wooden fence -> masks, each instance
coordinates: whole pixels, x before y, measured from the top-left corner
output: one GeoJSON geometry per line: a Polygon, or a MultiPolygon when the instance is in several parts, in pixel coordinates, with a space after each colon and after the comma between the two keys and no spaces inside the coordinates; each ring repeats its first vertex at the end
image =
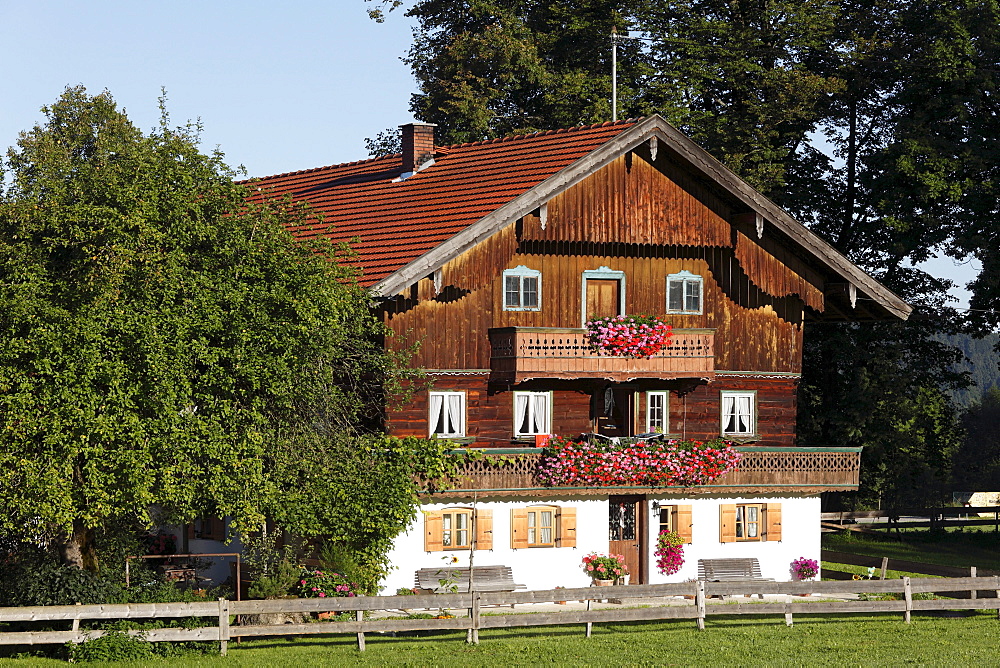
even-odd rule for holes
{"type": "Polygon", "coordinates": [[[945,527],[992,526],[995,531],[1000,532],[1000,506],[975,507],[908,508],[864,511],[825,512],[821,514],[821,526],[824,531],[869,531],[878,529],[889,530],[895,529],[922,528],[940,529],[945,527]],[[862,523],[858,520],[869,520],[862,523]]]}
{"type": "Polygon", "coordinates": [[[466,630],[468,642],[478,643],[480,629],[583,624],[589,638],[594,623],[678,619],[693,619],[702,631],[709,615],[782,615],[789,626],[794,614],[902,613],[908,623],[913,611],[950,610],[997,610],[1000,618],[1000,597],[963,599],[913,600],[914,593],[975,591],[1000,595],[1000,576],[932,579],[865,580],[844,582],[703,582],[507,592],[480,592],[430,595],[248,601],[212,601],[185,603],[56,606],[0,608],[0,623],[70,621],[70,630],[0,632],[0,645],[20,645],[78,643],[104,635],[104,631],[80,629],[80,620],[138,619],[199,617],[217,620],[215,625],[196,628],[169,628],[129,632],[150,641],[218,641],[223,655],[233,638],[327,634],[356,634],[359,650],[365,650],[365,633],[466,630]],[[311,613],[316,612],[348,613],[354,620],[292,624],[230,625],[231,616],[276,613],[311,613]],[[482,614],[482,607],[563,601],[586,600],[588,609],[528,614],[482,614]],[[464,616],[448,619],[364,618],[365,612],[398,611],[404,609],[440,609],[464,611],[464,616]],[[637,605],[657,603],[656,598],[690,595],[694,600],[656,607],[590,609],[594,600],[625,599],[637,605]],[[707,604],[709,598],[756,594],[784,597],[758,603],[707,604]],[[842,596],[846,594],[902,594],[900,600],[821,600],[825,596],[842,596]],[[817,594],[821,599],[793,598],[817,594]]]}

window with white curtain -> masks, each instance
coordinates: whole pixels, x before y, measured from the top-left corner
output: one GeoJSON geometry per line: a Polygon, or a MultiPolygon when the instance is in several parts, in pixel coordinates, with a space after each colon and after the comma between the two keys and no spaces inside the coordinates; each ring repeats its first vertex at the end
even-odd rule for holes
{"type": "Polygon", "coordinates": [[[430,399],[429,430],[430,436],[447,437],[465,437],[465,392],[430,392],[430,399]]]}
{"type": "Polygon", "coordinates": [[[721,432],[723,436],[748,436],[756,434],[756,392],[721,391],[721,432]]]}
{"type": "Polygon", "coordinates": [[[540,311],[541,271],[529,269],[524,264],[512,269],[508,269],[503,272],[504,292],[503,309],[518,311],[540,311]]]}
{"type": "Polygon", "coordinates": [[[703,278],[685,270],[675,274],[667,275],[667,313],[702,314],[702,290],[703,278]]]}
{"type": "Polygon", "coordinates": [[[666,433],[668,431],[667,414],[668,400],[666,391],[651,391],[646,393],[647,402],[646,423],[646,432],[666,433]]]}
{"type": "Polygon", "coordinates": [[[550,434],[550,392],[514,392],[514,437],[550,434]]]}

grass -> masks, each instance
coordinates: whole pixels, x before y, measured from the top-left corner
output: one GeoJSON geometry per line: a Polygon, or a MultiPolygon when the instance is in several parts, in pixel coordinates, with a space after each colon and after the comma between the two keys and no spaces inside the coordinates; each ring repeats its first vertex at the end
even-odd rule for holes
{"type": "Polygon", "coordinates": [[[847,533],[841,534],[827,534],[823,536],[823,547],[827,549],[881,558],[897,559],[966,568],[973,566],[983,569],[1000,570],[1000,535],[993,531],[977,531],[973,530],[940,532],[909,530],[896,535],[847,533]]]}
{"type": "MultiPolygon", "coordinates": [[[[786,627],[780,614],[763,617],[709,617],[705,633],[697,631],[692,620],[642,623],[595,624],[593,638],[585,639],[582,625],[481,631],[479,647],[464,644],[464,632],[421,638],[392,638],[369,634],[366,653],[357,652],[352,635],[262,640],[231,645],[228,657],[194,657],[169,661],[169,665],[230,667],[355,665],[432,666],[590,665],[767,666],[808,666],[995,665],[1000,635],[1000,623],[995,614],[975,613],[967,617],[950,619],[917,615],[908,626],[895,613],[876,616],[796,616],[794,628],[786,627]]],[[[56,660],[24,659],[0,661],[11,668],[66,665],[56,660]]]]}

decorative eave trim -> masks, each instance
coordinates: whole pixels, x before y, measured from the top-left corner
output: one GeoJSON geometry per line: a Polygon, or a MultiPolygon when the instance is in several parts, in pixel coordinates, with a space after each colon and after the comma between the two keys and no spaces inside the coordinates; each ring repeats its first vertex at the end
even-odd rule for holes
{"type": "Polygon", "coordinates": [[[723,378],[727,377],[740,378],[760,378],[764,379],[771,378],[800,378],[802,374],[795,372],[750,371],[734,371],[730,370],[722,371],[717,370],[715,373],[716,378],[723,378]]]}
{"type": "Polygon", "coordinates": [[[906,319],[912,311],[912,307],[755,189],[657,114],[642,120],[529,190],[404,266],[372,287],[375,294],[387,297],[395,294],[437,270],[447,262],[485,240],[503,228],[544,205],[553,197],[576,184],[620,156],[653,138],[661,139],[693,167],[713,180],[757,214],[764,217],[832,271],[844,277],[897,318],[906,319]]]}
{"type": "Polygon", "coordinates": [[[622,494],[622,493],[652,496],[690,496],[712,494],[728,497],[763,496],[785,495],[792,494],[817,495],[825,492],[842,491],[858,491],[859,485],[839,484],[818,485],[804,484],[769,484],[767,485],[715,485],[691,487],[545,487],[497,489],[454,489],[431,492],[423,490],[418,493],[421,501],[437,503],[450,499],[463,499],[475,497],[483,501],[485,496],[504,496],[546,498],[557,499],[568,496],[585,497],[597,497],[622,494]]]}
{"type": "Polygon", "coordinates": [[[473,376],[484,375],[489,376],[491,373],[491,369],[437,369],[425,368],[420,370],[428,375],[443,376],[473,376]]]}

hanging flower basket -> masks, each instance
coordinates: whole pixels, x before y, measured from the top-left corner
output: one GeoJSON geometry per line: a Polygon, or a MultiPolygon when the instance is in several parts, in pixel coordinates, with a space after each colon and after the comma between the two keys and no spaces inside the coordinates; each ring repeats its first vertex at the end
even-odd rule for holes
{"type": "Polygon", "coordinates": [[[591,347],[600,353],[620,357],[648,358],[657,353],[668,344],[671,334],[671,326],[655,316],[628,316],[620,315],[604,318],[596,318],[585,323],[591,347]]]}
{"type": "Polygon", "coordinates": [[[683,565],[684,559],[683,538],[676,532],[664,530],[659,533],[657,541],[657,548],[654,554],[659,573],[665,575],[672,575],[678,572],[683,565]]]}
{"type": "Polygon", "coordinates": [[[539,461],[537,476],[546,484],[552,486],[579,486],[598,487],[621,486],[656,487],[705,485],[735,468],[741,457],[730,442],[721,439],[707,442],[672,440],[626,444],[607,442],[578,442],[554,436],[548,442],[539,461]]]}

